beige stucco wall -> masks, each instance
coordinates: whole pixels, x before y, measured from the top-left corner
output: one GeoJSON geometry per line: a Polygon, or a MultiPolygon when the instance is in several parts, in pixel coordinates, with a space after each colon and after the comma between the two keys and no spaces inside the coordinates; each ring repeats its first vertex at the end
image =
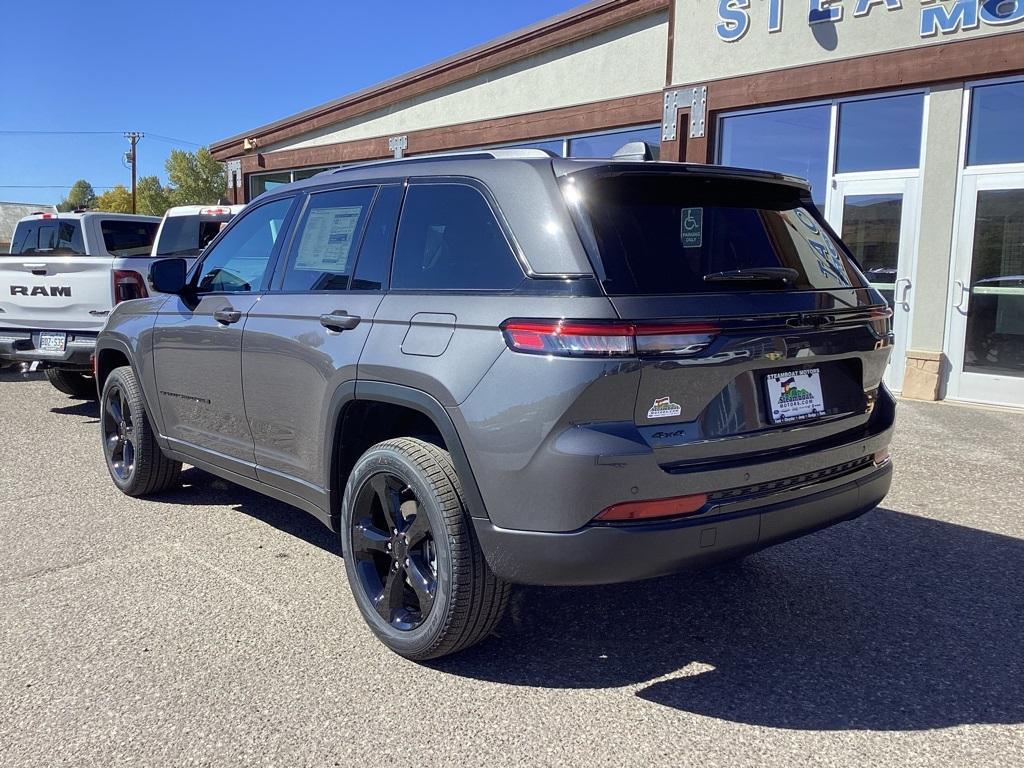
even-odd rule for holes
{"type": "Polygon", "coordinates": [[[664,86],[667,51],[667,12],[640,18],[576,42],[482,74],[435,91],[300,137],[268,146],[264,151],[299,148],[386,135],[531,112],[659,91],[664,86]]]}
{"type": "MultiPolygon", "coordinates": [[[[834,0],[832,5],[842,9],[842,19],[834,23],[808,24],[809,0],[781,0],[782,22],[780,31],[768,33],[769,0],[748,0],[749,27],[743,37],[732,43],[719,39],[716,29],[719,20],[719,0],[677,0],[673,60],[673,83],[681,85],[751,73],[939,43],[961,38],[1024,30],[1024,18],[1003,26],[994,26],[980,21],[977,29],[925,37],[920,35],[921,13],[931,2],[924,4],[919,0],[902,0],[900,10],[888,10],[884,1],[876,0],[866,15],[855,17],[856,0],[834,0]]],[[[944,0],[943,5],[950,8],[951,0],[944,0]]]]}
{"type": "Polygon", "coordinates": [[[916,269],[912,290],[913,304],[911,348],[937,352],[942,351],[948,304],[947,299],[959,165],[963,84],[953,84],[933,87],[928,98],[924,162],[921,179],[921,207],[916,269]]]}

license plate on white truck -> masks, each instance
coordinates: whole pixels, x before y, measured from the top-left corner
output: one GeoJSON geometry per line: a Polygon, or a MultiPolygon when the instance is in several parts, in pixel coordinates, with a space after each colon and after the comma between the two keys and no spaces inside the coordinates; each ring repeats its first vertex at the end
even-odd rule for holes
{"type": "Polygon", "coordinates": [[[66,346],[66,333],[62,332],[42,332],[39,336],[38,350],[43,352],[64,353],[66,346]]]}

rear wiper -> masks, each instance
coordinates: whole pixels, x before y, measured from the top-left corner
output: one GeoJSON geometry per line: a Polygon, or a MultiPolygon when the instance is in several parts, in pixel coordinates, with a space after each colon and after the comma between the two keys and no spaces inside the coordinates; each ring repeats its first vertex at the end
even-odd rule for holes
{"type": "Polygon", "coordinates": [[[799,272],[795,269],[783,267],[758,267],[717,272],[706,274],[703,278],[705,282],[725,282],[734,281],[738,282],[761,281],[767,281],[787,283],[795,282],[799,276],[799,272]]]}

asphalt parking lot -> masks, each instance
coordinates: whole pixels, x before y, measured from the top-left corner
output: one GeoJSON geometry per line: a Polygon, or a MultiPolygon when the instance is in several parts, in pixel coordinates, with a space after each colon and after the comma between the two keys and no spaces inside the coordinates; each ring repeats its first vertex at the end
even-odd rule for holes
{"type": "Polygon", "coordinates": [[[104,765],[507,765],[1024,765],[1024,414],[943,404],[900,403],[894,490],[882,508],[860,519],[708,572],[633,585],[583,589],[519,589],[497,636],[461,656],[423,667],[390,654],[365,628],[347,591],[339,547],[326,529],[303,513],[189,468],[183,489],[149,502],[124,498],[109,482],[99,448],[95,404],[68,399],[42,380],[0,371],[0,762],[5,766],[104,765]]]}

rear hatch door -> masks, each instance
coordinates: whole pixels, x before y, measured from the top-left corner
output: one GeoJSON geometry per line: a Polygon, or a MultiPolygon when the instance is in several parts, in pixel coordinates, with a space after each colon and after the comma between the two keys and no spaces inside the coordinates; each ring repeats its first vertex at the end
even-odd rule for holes
{"type": "Polygon", "coordinates": [[[606,291],[620,317],[636,323],[641,376],[633,420],[654,448],[670,448],[673,461],[715,461],[741,454],[791,449],[835,436],[867,422],[888,356],[890,340],[885,300],[873,290],[798,185],[763,178],[676,172],[631,166],[606,166],[577,174],[568,201],[606,291]]]}
{"type": "Polygon", "coordinates": [[[112,258],[36,252],[10,256],[0,256],[0,325],[10,328],[72,330],[100,330],[113,305],[111,268],[112,258]]]}
{"type": "Polygon", "coordinates": [[[18,223],[13,237],[10,255],[0,255],[0,327],[29,329],[82,330],[100,330],[113,305],[110,255],[86,256],[81,219],[44,215],[24,219],[18,223]]]}

